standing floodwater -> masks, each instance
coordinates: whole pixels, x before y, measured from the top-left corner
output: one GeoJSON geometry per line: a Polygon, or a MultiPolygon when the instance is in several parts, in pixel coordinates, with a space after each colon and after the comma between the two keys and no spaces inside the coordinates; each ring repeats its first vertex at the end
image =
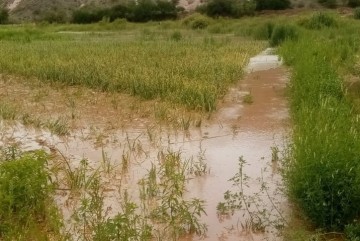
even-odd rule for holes
{"type": "MultiPolygon", "coordinates": [[[[246,161],[243,167],[244,176],[248,176],[243,194],[249,197],[258,194],[262,184],[266,184],[268,192],[261,200],[249,202],[250,206],[255,205],[259,201],[266,203],[270,218],[274,208],[269,203],[269,198],[277,205],[285,200],[280,194],[274,195],[281,178],[277,170],[278,160],[274,160],[274,155],[281,152],[288,129],[288,110],[284,92],[287,80],[287,72],[281,65],[280,57],[272,54],[273,50],[268,49],[261,54],[250,59],[245,78],[232,88],[219,105],[217,111],[199,128],[183,132],[146,126],[142,128],[99,132],[91,128],[76,131],[67,139],[58,138],[45,131],[28,130],[20,126],[3,129],[1,141],[14,140],[25,143],[28,150],[47,147],[49,152],[60,151],[68,160],[73,169],[80,166],[83,158],[88,160],[88,164],[94,171],[101,164],[103,169],[108,164],[109,173],[103,176],[102,180],[107,186],[104,192],[104,206],[109,217],[121,211],[119,201],[124,190],[128,191],[129,197],[137,202],[139,194],[139,180],[148,174],[152,163],[157,164],[162,154],[170,150],[179,153],[185,158],[193,158],[201,161],[205,173],[187,181],[185,199],[194,197],[205,200],[205,212],[200,221],[206,224],[208,228],[205,237],[184,237],[183,240],[251,240],[276,239],[272,229],[268,228],[255,233],[249,222],[250,216],[243,210],[237,210],[231,215],[221,215],[217,209],[219,203],[224,202],[224,192],[229,191],[238,191],[230,180],[239,170],[239,159],[246,161]],[[122,170],[116,171],[118,166],[122,166],[122,170]],[[114,170],[114,174],[109,174],[114,170]]],[[[77,199],[70,191],[60,185],[56,198],[65,220],[70,220],[77,199]]]]}

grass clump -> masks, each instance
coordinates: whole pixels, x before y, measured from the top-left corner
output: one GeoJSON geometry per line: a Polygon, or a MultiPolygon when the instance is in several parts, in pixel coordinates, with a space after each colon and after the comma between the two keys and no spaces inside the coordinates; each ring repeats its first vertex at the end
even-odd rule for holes
{"type": "Polygon", "coordinates": [[[60,136],[64,136],[69,134],[70,133],[69,128],[70,130],[69,125],[66,119],[62,118],[58,118],[55,120],[50,120],[45,123],[45,126],[49,129],[52,134],[55,134],[60,136]]]}
{"type": "Polygon", "coordinates": [[[2,155],[0,161],[0,240],[45,240],[56,233],[58,234],[60,225],[58,217],[51,198],[52,190],[52,186],[49,182],[49,174],[46,170],[45,165],[47,160],[47,156],[44,152],[38,151],[37,152],[18,155],[2,155]]]}
{"type": "Polygon", "coordinates": [[[360,19],[360,7],[358,7],[354,9],[354,18],[356,19],[360,19]]]}
{"type": "Polygon", "coordinates": [[[271,39],[275,25],[273,22],[267,22],[263,24],[262,24],[255,29],[253,34],[252,34],[255,39],[260,40],[267,40],[271,39]]]}
{"type": "Polygon", "coordinates": [[[13,105],[6,102],[0,102],[0,117],[5,120],[15,120],[18,114],[18,109],[13,105]]]}
{"type": "Polygon", "coordinates": [[[315,14],[311,17],[311,18],[300,21],[300,25],[308,29],[315,30],[319,30],[325,28],[336,27],[339,25],[338,24],[335,18],[331,15],[327,13],[320,12],[315,14]]]}
{"type": "MultiPolygon", "coordinates": [[[[287,40],[296,40],[298,37],[298,32],[297,28],[293,25],[276,25],[273,30],[271,36],[270,41],[270,45],[273,46],[277,46],[281,44],[283,42],[287,40]]],[[[268,32],[270,30],[269,28],[268,32]]]]}

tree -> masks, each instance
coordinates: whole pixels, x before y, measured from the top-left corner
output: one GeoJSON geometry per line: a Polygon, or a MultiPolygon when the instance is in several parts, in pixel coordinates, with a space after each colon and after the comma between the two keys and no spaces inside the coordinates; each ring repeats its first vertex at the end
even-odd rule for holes
{"type": "Polygon", "coordinates": [[[289,8],[291,4],[290,0],[256,0],[256,10],[281,10],[289,8]]]}
{"type": "Polygon", "coordinates": [[[1,9],[0,7],[0,24],[4,24],[8,22],[9,14],[7,9],[3,8],[1,9]]]}

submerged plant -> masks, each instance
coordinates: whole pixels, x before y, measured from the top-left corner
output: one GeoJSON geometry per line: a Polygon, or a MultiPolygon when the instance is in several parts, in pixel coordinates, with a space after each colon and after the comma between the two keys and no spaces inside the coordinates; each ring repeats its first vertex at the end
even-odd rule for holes
{"type": "Polygon", "coordinates": [[[187,173],[189,173],[189,161],[183,161],[180,156],[180,153],[170,152],[162,155],[160,162],[160,166],[157,170],[154,164],[148,174],[140,183],[141,187],[140,193],[142,194],[143,199],[154,199],[158,205],[150,210],[150,216],[153,221],[155,221],[161,225],[165,231],[162,235],[164,235],[172,240],[178,240],[183,234],[195,233],[198,235],[204,235],[206,231],[206,226],[200,222],[199,218],[205,214],[204,201],[196,198],[189,200],[185,200],[184,195],[186,190],[185,186],[187,178],[187,173]]]}
{"type": "Polygon", "coordinates": [[[247,187],[249,187],[248,183],[251,181],[249,176],[244,173],[244,168],[247,163],[241,156],[239,159],[239,170],[230,180],[236,189],[233,191],[228,189],[224,194],[224,201],[217,204],[217,209],[219,216],[228,215],[233,215],[238,211],[242,211],[244,219],[241,222],[243,229],[258,232],[263,232],[268,228],[274,228],[279,229],[283,227],[287,222],[280,209],[279,205],[269,193],[270,189],[264,181],[263,177],[259,178],[260,186],[259,191],[248,195],[247,187]]]}

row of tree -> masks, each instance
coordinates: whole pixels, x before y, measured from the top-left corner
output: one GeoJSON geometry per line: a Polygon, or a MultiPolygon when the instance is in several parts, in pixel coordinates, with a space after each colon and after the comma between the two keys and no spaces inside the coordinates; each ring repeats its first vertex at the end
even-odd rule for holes
{"type": "MultiPolygon", "coordinates": [[[[81,23],[81,24],[98,22],[105,19],[111,22],[117,19],[125,19],[131,22],[137,22],[158,21],[177,18],[183,13],[184,9],[178,6],[178,0],[130,0],[125,4],[121,4],[111,7],[98,9],[94,7],[90,8],[83,8],[76,10],[72,13],[71,20],[72,23],[81,23]]],[[[290,0],[209,0],[197,8],[198,12],[205,14],[211,17],[218,17],[220,16],[238,18],[247,15],[254,15],[256,11],[269,10],[280,10],[290,8],[291,4],[290,0]]],[[[54,22],[67,22],[65,14],[59,13],[46,14],[43,20],[51,23],[54,22]]],[[[7,23],[9,15],[8,10],[0,8],[0,24],[7,23]]],[[[318,2],[326,7],[336,7],[337,0],[318,0],[318,2]]],[[[352,7],[360,7],[360,0],[343,0],[343,4],[352,7]]]]}
{"type": "Polygon", "coordinates": [[[99,9],[87,9],[85,8],[77,10],[73,12],[72,21],[74,23],[90,23],[97,22],[105,18],[110,21],[114,21],[116,19],[125,19],[132,22],[146,22],[151,20],[158,21],[169,19],[173,19],[177,18],[182,9],[177,7],[178,1],[176,0],[169,1],[165,0],[139,0],[137,1],[132,1],[127,4],[122,4],[114,6],[109,8],[99,9]]]}
{"type": "MultiPolygon", "coordinates": [[[[77,10],[73,13],[72,20],[73,23],[88,23],[97,22],[105,18],[113,22],[115,19],[122,18],[132,22],[144,22],[152,20],[157,21],[176,18],[185,10],[178,6],[178,0],[139,0],[137,1],[132,1],[126,4],[116,5],[116,6],[104,9],[81,9],[77,10]]],[[[198,7],[197,11],[212,17],[221,16],[233,17],[237,18],[246,15],[253,15],[255,11],[268,9],[275,10],[290,8],[290,0],[210,0],[198,7]]]]}

